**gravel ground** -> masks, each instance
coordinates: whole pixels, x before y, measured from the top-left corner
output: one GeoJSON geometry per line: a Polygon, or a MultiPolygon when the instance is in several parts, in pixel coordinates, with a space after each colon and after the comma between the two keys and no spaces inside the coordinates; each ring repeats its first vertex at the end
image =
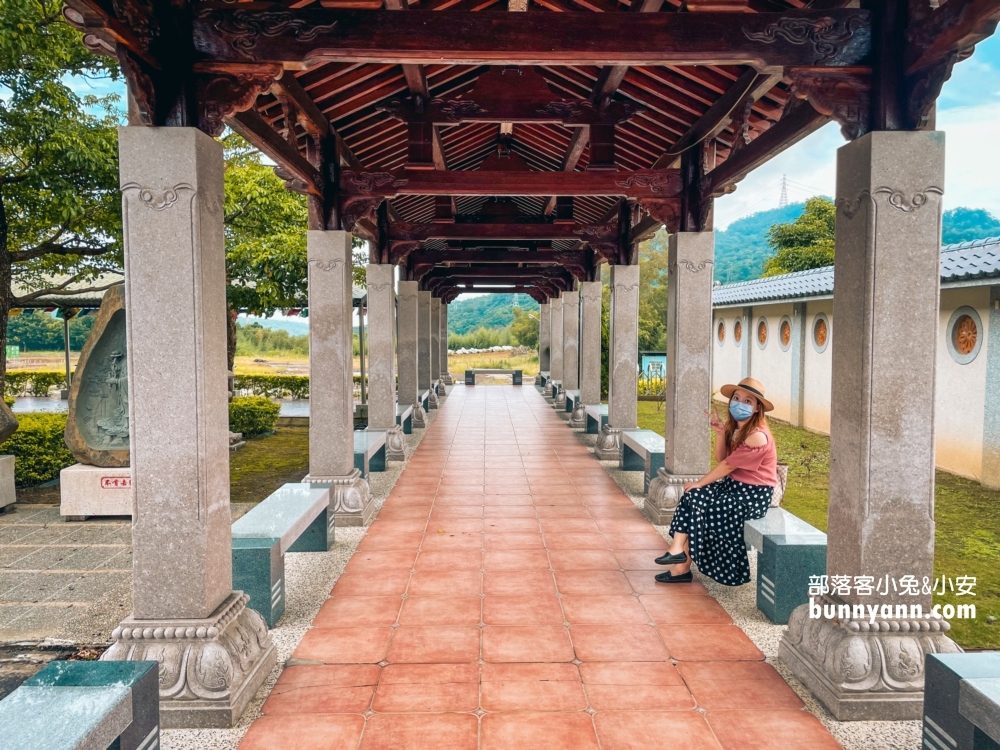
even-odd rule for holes
{"type": "MultiPolygon", "coordinates": [[[[921,721],[874,721],[840,722],[826,711],[778,658],[778,648],[785,626],[772,623],[756,608],[756,551],[749,556],[752,584],[736,587],[727,587],[696,573],[697,577],[705,584],[709,592],[727,611],[735,622],[765,655],[767,662],[772,664],[804,702],[807,709],[821,721],[846,750],[914,750],[921,747],[921,721]]],[[[622,471],[616,462],[600,462],[638,508],[642,509],[644,501],[643,475],[639,472],[622,471]]],[[[592,449],[598,437],[576,430],[577,435],[583,443],[592,449]]],[[[665,539],[669,538],[667,526],[653,526],[665,539]]]]}
{"type": "MultiPolygon", "coordinates": [[[[286,611],[271,634],[278,651],[277,665],[244,712],[238,724],[231,729],[165,730],[161,733],[161,747],[165,750],[235,750],[252,722],[261,715],[260,709],[278,678],[285,664],[311,625],[316,615],[365,534],[366,528],[351,527],[336,529],[334,548],[325,553],[288,553],[285,557],[286,595],[286,611]]],[[[369,484],[376,506],[380,508],[405,467],[404,462],[388,462],[386,471],[369,474],[369,484]]],[[[414,451],[427,430],[415,429],[412,434],[405,436],[408,456],[414,451]]],[[[433,422],[439,411],[428,411],[429,422],[433,422]]]]}

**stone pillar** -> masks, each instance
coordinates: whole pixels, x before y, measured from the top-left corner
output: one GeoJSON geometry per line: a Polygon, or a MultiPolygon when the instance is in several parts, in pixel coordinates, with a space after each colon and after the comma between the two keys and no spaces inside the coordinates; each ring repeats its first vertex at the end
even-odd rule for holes
{"type": "Polygon", "coordinates": [[[988,487],[1000,488],[1000,286],[992,286],[990,290],[990,308],[988,320],[987,339],[985,343],[987,362],[986,385],[984,403],[984,419],[982,447],[982,483],[988,487]]]}
{"type": "Polygon", "coordinates": [[[791,324],[791,352],[792,368],[790,386],[791,394],[790,398],[791,406],[790,421],[794,426],[804,426],[805,400],[805,348],[807,344],[807,328],[806,321],[807,307],[806,303],[794,303],[791,324]]]}
{"type": "Polygon", "coordinates": [[[563,293],[563,392],[561,397],[558,401],[560,409],[565,409],[565,390],[579,390],[579,341],[580,319],[580,291],[568,291],[563,293]]]}
{"type": "Polygon", "coordinates": [[[891,581],[885,593],[859,594],[855,585],[820,597],[817,604],[851,609],[836,619],[810,619],[808,603],[793,611],[778,655],[838,720],[912,720],[922,716],[925,653],[959,650],[946,634],[949,624],[938,618],[912,617],[912,604],[930,612],[934,574],[934,389],[939,319],[940,221],[944,163],[943,132],[871,132],[838,150],[837,183],[835,334],[833,339],[830,491],[827,557],[827,576],[868,576],[891,581]],[[873,623],[852,608],[878,604],[881,610],[873,623]],[[917,594],[909,594],[896,584],[905,575],[917,581],[917,594]]]}
{"type": "Polygon", "coordinates": [[[538,347],[539,369],[539,374],[536,378],[536,385],[542,385],[542,372],[549,372],[550,368],[550,325],[551,321],[550,306],[547,302],[539,305],[539,342],[538,347]]]}
{"type": "Polygon", "coordinates": [[[430,302],[430,318],[431,322],[430,343],[430,380],[432,389],[437,393],[437,387],[441,374],[441,365],[440,347],[441,343],[440,334],[441,310],[441,302],[440,298],[432,296],[430,302]]]}
{"type": "Polygon", "coordinates": [[[611,287],[608,424],[602,428],[595,446],[595,455],[601,460],[621,460],[621,430],[626,429],[635,429],[637,425],[638,347],[638,307],[639,265],[616,265],[611,267],[611,287]]]}
{"type": "Polygon", "coordinates": [[[700,232],[678,232],[670,235],[668,254],[668,296],[665,395],[665,442],[664,465],[650,484],[643,510],[653,523],[664,525],[670,523],[686,482],[695,481],[710,470],[711,435],[704,411],[710,407],[712,391],[711,374],[712,344],[712,299],[714,244],[714,231],[700,232]]]}
{"type": "Polygon", "coordinates": [[[753,307],[743,307],[741,314],[741,318],[738,318],[742,329],[741,338],[739,344],[741,351],[741,379],[751,376],[752,368],[751,361],[753,349],[752,345],[754,336],[753,327],[754,320],[753,311],[753,307]]]}
{"type": "Polygon", "coordinates": [[[421,429],[426,426],[426,416],[419,398],[420,394],[418,371],[418,313],[419,301],[418,281],[402,281],[398,282],[397,334],[398,338],[398,400],[401,405],[413,405],[412,425],[421,429]]]}
{"type": "Polygon", "coordinates": [[[276,653],[262,616],[247,608],[248,596],[232,589],[226,348],[226,300],[223,225],[223,162],[221,145],[195,128],[119,128],[120,169],[124,226],[128,399],[133,496],[133,611],[112,634],[113,643],[102,660],[159,660],[160,714],[162,727],[231,727],[275,665],[276,653]]]}
{"type": "MultiPolygon", "coordinates": [[[[551,381],[562,381],[563,375],[563,337],[564,333],[563,322],[563,301],[562,296],[550,299],[550,312],[551,316],[550,329],[550,371],[551,381]]],[[[548,395],[557,400],[561,389],[553,385],[548,395]]]]}
{"type": "Polygon", "coordinates": [[[309,230],[307,234],[309,311],[310,414],[309,437],[309,474],[305,481],[330,485],[330,508],[334,511],[336,526],[363,526],[369,523],[375,510],[367,482],[354,466],[353,373],[352,236],[346,231],[309,230]]]}
{"type": "MultiPolygon", "coordinates": [[[[453,385],[453,380],[449,372],[448,357],[449,346],[448,341],[449,334],[448,321],[448,304],[442,301],[441,308],[441,318],[440,335],[441,339],[440,348],[440,367],[442,386],[452,385],[453,385]]],[[[439,390],[439,395],[446,395],[447,391],[442,387],[439,390]]]]}
{"type": "Polygon", "coordinates": [[[386,460],[405,461],[405,442],[401,429],[396,423],[396,398],[395,335],[396,301],[394,287],[395,266],[387,264],[368,264],[367,272],[369,378],[368,393],[368,424],[371,429],[387,430],[386,460]]]}
{"type": "Polygon", "coordinates": [[[428,401],[428,409],[437,409],[437,403],[436,396],[431,387],[432,383],[431,378],[431,291],[418,291],[417,318],[418,329],[417,334],[418,355],[417,364],[418,386],[418,396],[428,391],[432,392],[428,401]]]}
{"type": "Polygon", "coordinates": [[[601,371],[602,357],[601,338],[602,284],[600,280],[580,283],[581,312],[580,351],[580,397],[571,417],[571,426],[577,428],[586,428],[586,405],[600,404],[601,398],[601,371]]]}

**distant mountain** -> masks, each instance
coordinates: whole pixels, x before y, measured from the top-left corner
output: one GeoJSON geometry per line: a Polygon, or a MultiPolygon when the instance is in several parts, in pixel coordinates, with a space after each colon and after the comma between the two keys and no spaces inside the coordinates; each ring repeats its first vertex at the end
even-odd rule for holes
{"type": "MultiPolygon", "coordinates": [[[[513,306],[515,294],[485,294],[480,296],[457,300],[448,306],[448,326],[450,332],[461,335],[474,331],[481,327],[488,328],[504,328],[513,322],[513,306]]],[[[517,294],[518,305],[527,312],[539,310],[538,303],[527,294],[517,294]]]]}
{"type": "Polygon", "coordinates": [[[276,330],[282,330],[287,332],[291,335],[298,336],[308,335],[309,329],[307,322],[244,315],[240,315],[237,322],[242,325],[248,325],[256,323],[267,329],[276,330]]]}

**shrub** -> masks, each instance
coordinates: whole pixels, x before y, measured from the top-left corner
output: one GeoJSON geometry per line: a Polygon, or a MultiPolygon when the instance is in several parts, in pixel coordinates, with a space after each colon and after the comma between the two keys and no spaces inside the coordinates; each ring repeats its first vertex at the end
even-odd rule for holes
{"type": "Polygon", "coordinates": [[[245,397],[234,397],[229,404],[229,430],[241,433],[246,437],[253,437],[263,434],[273,432],[279,415],[280,405],[263,396],[249,396],[245,397]]]}
{"type": "Polygon", "coordinates": [[[4,401],[7,406],[12,408],[16,401],[15,397],[6,395],[3,396],[4,401]]]}
{"type": "Polygon", "coordinates": [[[15,479],[18,487],[28,487],[48,481],[57,477],[60,470],[77,462],[63,440],[67,419],[66,414],[41,413],[18,414],[19,428],[7,441],[0,446],[0,454],[10,454],[15,456],[15,479]]]}
{"type": "Polygon", "coordinates": [[[66,380],[65,373],[60,371],[7,371],[5,382],[5,395],[16,396],[30,392],[36,396],[45,396],[51,386],[66,387],[66,380]]]}
{"type": "Polygon", "coordinates": [[[309,377],[302,375],[291,375],[263,374],[261,375],[235,375],[234,386],[237,392],[249,395],[271,398],[281,398],[288,395],[297,400],[309,398],[309,377]]]}

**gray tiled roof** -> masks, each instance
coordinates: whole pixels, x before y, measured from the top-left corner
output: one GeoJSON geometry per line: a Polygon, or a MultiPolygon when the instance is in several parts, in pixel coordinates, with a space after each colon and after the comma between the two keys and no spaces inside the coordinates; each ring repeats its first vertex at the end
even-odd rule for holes
{"type": "MultiPolygon", "coordinates": [[[[713,305],[732,305],[828,296],[833,293],[834,270],[833,266],[718,286],[713,291],[713,305]]],[[[1000,237],[995,237],[943,246],[941,260],[941,280],[943,284],[961,281],[996,277],[1000,277],[1000,237]]]]}

